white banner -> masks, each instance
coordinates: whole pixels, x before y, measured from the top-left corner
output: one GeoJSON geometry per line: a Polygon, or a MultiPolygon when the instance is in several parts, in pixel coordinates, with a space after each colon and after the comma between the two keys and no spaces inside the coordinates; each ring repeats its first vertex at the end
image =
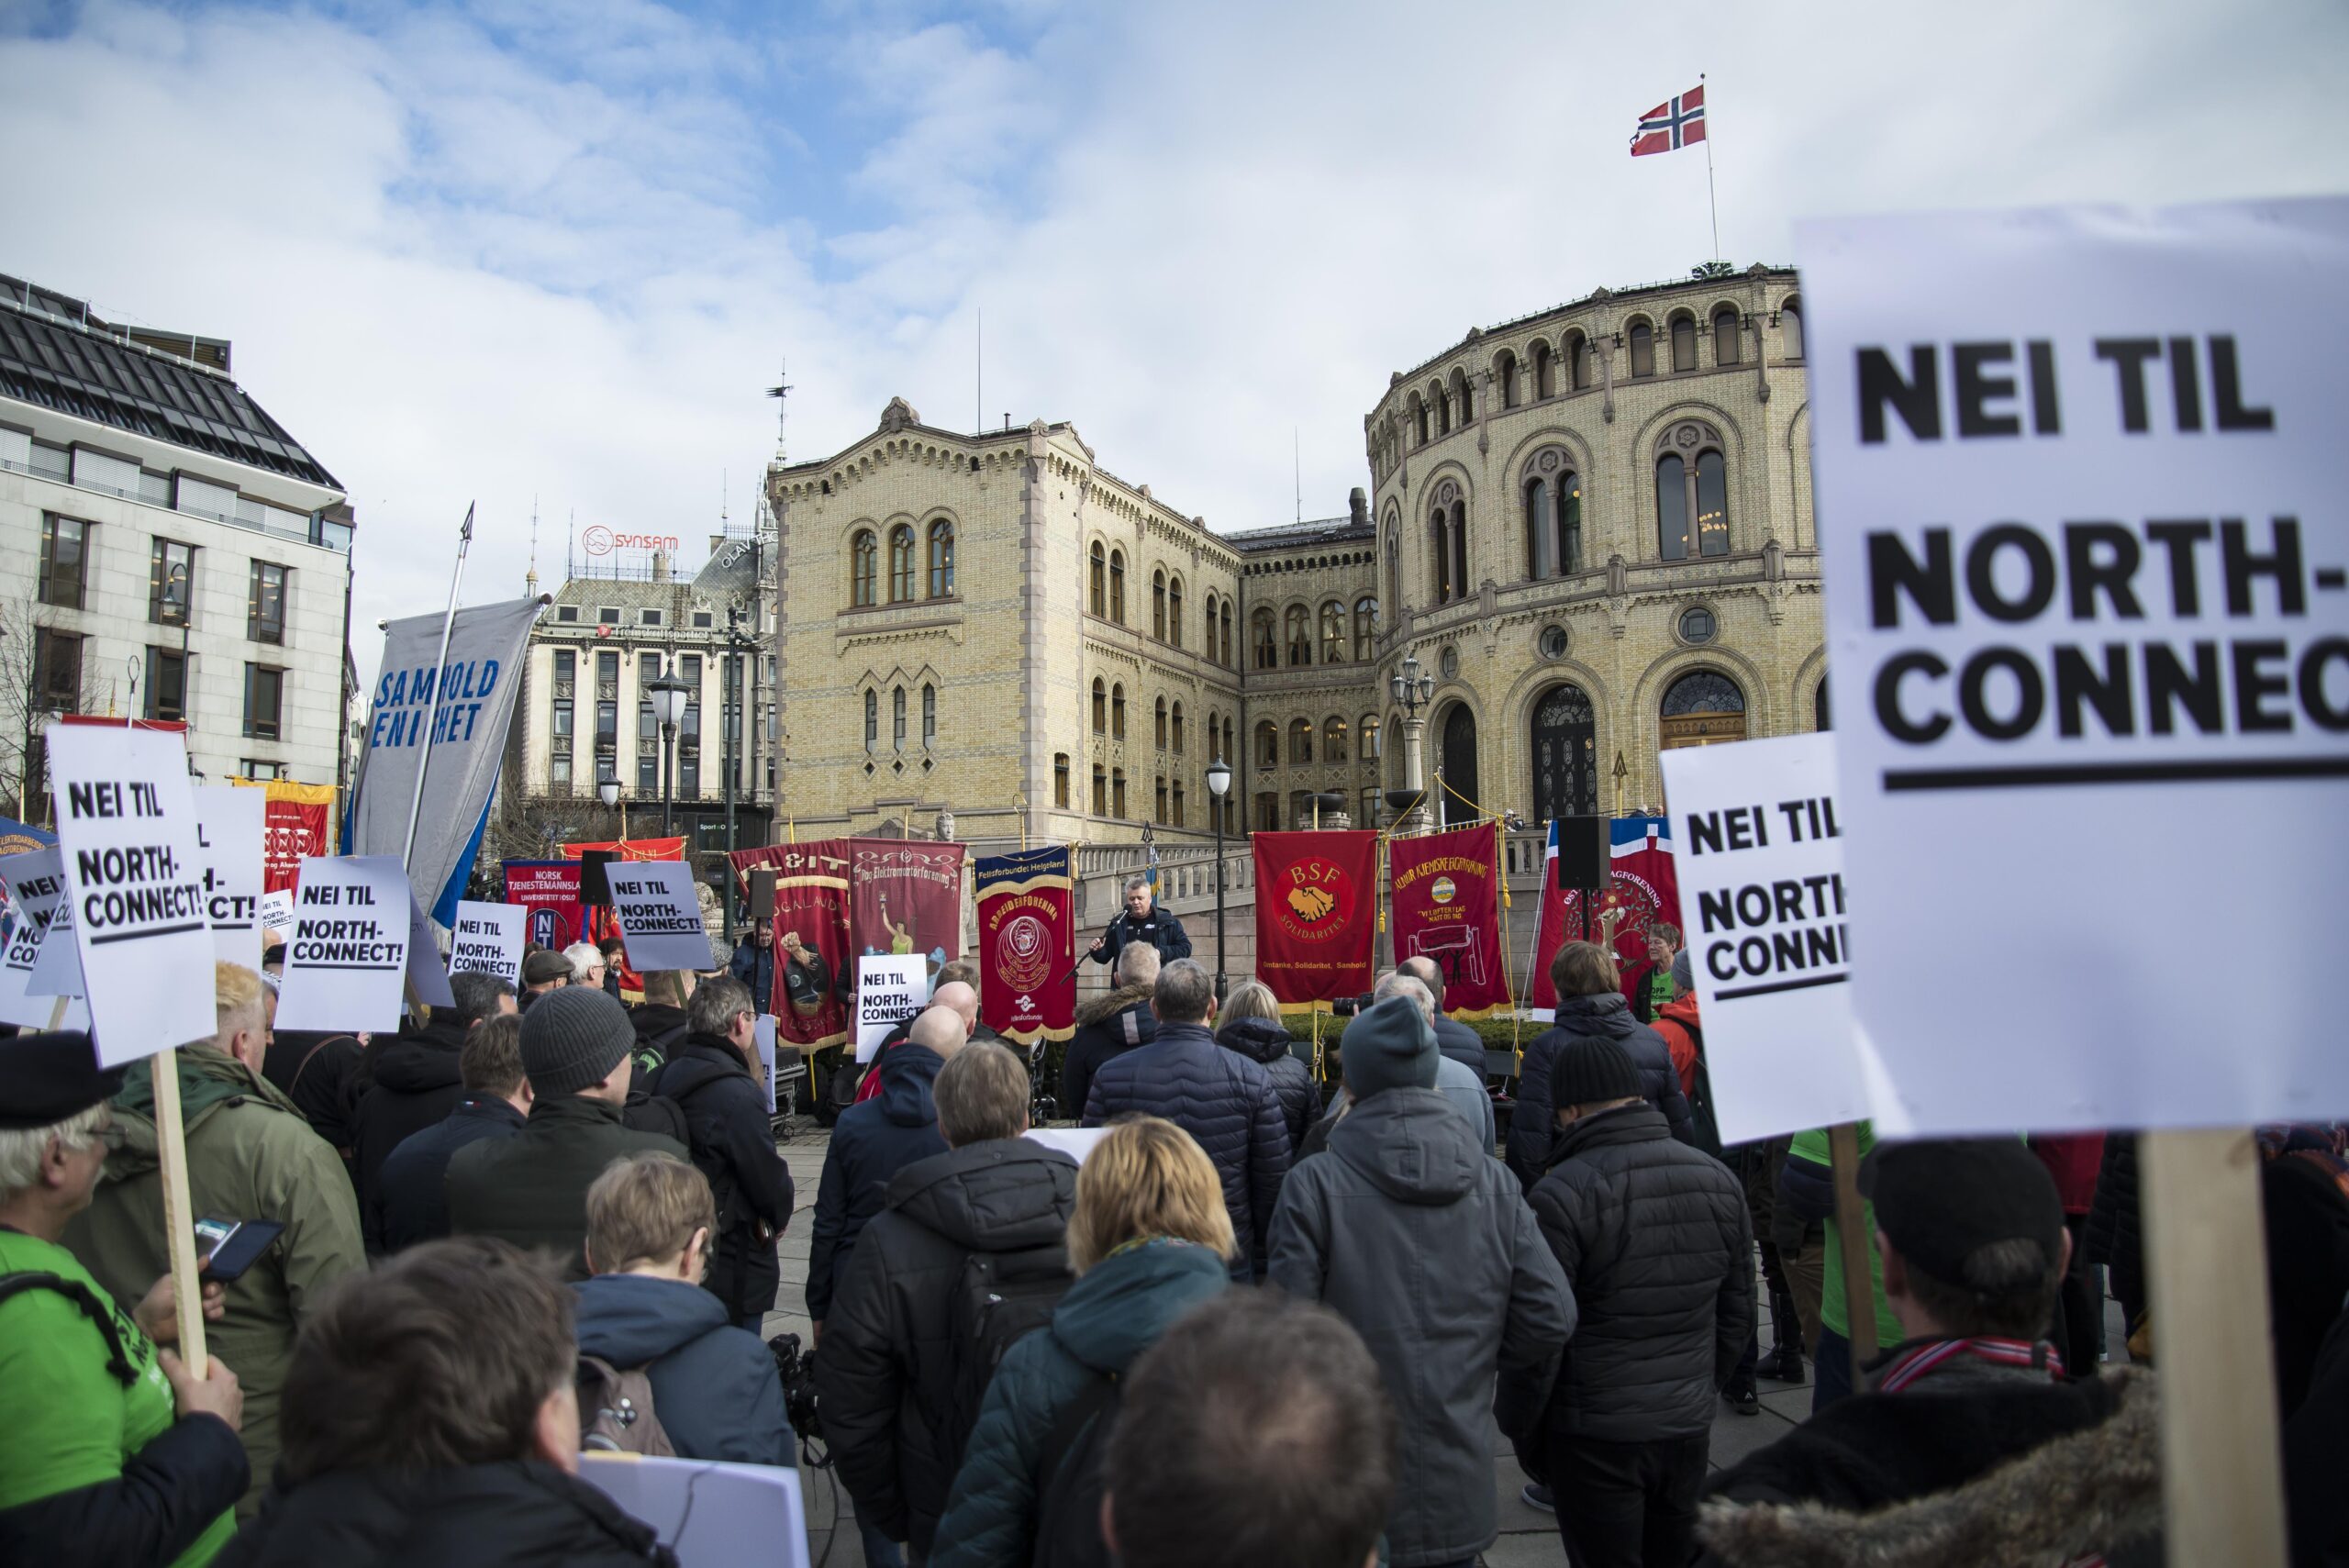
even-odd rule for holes
{"type": "Polygon", "coordinates": [[[581,1455],[578,1478],[607,1495],[624,1512],[651,1527],[660,1540],[675,1553],[680,1568],[735,1568],[751,1561],[769,1568],[808,1568],[807,1530],[797,1470],[787,1467],[588,1451],[581,1455]]]}
{"type": "Polygon", "coordinates": [[[461,900],[452,929],[449,974],[475,972],[497,974],[520,990],[520,963],[526,943],[526,931],[529,911],[516,905],[461,900]]]}
{"type": "Polygon", "coordinates": [[[776,1080],[777,1051],[774,1015],[763,1013],[756,1016],[755,1025],[754,1046],[763,1068],[763,1079],[767,1112],[771,1117],[776,1112],[778,1101],[776,1080]]]}
{"type": "Polygon", "coordinates": [[[184,740],[177,733],[110,727],[58,725],[47,736],[64,876],[73,906],[72,925],[101,1065],[116,1066],[217,1035],[213,942],[206,917],[199,836],[184,740]]]}
{"type": "MultiPolygon", "coordinates": [[[[0,1021],[37,1030],[46,1030],[57,1006],[57,995],[32,996],[27,990],[52,915],[65,895],[61,851],[53,846],[0,858],[0,883],[5,883],[15,917],[9,939],[0,957],[0,1021]]],[[[86,1029],[89,1017],[85,1004],[79,997],[69,1000],[58,1028],[86,1029]]]]}
{"type": "Polygon", "coordinates": [[[259,906],[260,924],[264,933],[274,933],[282,938],[290,940],[295,916],[295,889],[278,889],[265,892],[262,895],[259,906]]]}
{"type": "Polygon", "coordinates": [[[398,1027],[409,962],[413,898],[396,856],[306,858],[302,863],[294,929],[287,947],[275,1027],[283,1030],[394,1032],[398,1027]]]}
{"type": "Polygon", "coordinates": [[[2327,982],[2342,952],[2342,887],[2349,879],[2349,449],[2338,428],[2349,397],[2349,344],[2333,294],[2349,266],[2349,203],[2335,199],[2152,210],[2105,208],[1818,221],[1797,228],[1807,309],[1820,528],[1856,955],[1854,1005],[1902,1105],[1922,1133],[2246,1124],[2349,1114],[2348,1009],[2327,982]]]}
{"type": "Polygon", "coordinates": [[[262,954],[261,902],[264,877],[263,849],[266,800],[263,790],[230,785],[206,785],[194,789],[200,844],[205,859],[205,883],[207,917],[218,959],[257,969],[262,954]]]}
{"type": "Polygon", "coordinates": [[[1724,1144],[1735,1144],[1863,1118],[1870,1114],[1849,997],[1850,940],[1835,793],[1835,748],[1824,733],[1664,751],[1661,756],[1675,846],[1683,932],[1695,980],[1716,1118],[1724,1144]]]}
{"type": "Polygon", "coordinates": [[[893,1028],[918,1016],[928,1005],[931,988],[926,956],[918,955],[866,956],[860,959],[855,1004],[855,1060],[869,1062],[893,1028]]]}
{"type": "Polygon", "coordinates": [[[713,949],[701,915],[692,867],[682,861],[611,862],[607,870],[615,917],[620,928],[629,967],[640,973],[672,970],[706,971],[713,966],[713,949]]]}

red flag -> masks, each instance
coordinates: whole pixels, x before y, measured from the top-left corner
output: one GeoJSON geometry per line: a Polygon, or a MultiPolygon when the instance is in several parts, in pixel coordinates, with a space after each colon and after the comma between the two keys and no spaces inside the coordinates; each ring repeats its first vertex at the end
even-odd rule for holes
{"type": "Polygon", "coordinates": [[[1642,116],[1631,143],[1631,154],[1635,157],[1672,150],[1706,139],[1705,89],[1701,83],[1698,88],[1675,96],[1642,116]]]}
{"type": "Polygon", "coordinates": [[[576,860],[544,862],[508,860],[503,863],[504,902],[523,907],[527,912],[526,933],[529,941],[540,947],[558,951],[581,939],[584,912],[580,902],[582,867],[576,860]]]}
{"type": "Polygon", "coordinates": [[[1660,816],[1616,818],[1611,825],[1609,880],[1600,908],[1600,917],[1614,911],[1612,951],[1617,958],[1627,997],[1633,995],[1653,969],[1646,955],[1649,927],[1659,922],[1680,925],[1676,869],[1670,837],[1668,818],[1660,816]]]}
{"type": "Polygon", "coordinates": [[[1069,846],[1058,845],[1014,854],[979,859],[974,862],[983,1021],[1000,1035],[1030,1045],[1039,1039],[1063,1040],[1073,1036],[1075,995],[1074,952],[1073,869],[1069,846]]]}
{"type": "Polygon", "coordinates": [[[966,851],[962,843],[877,839],[850,840],[851,926],[852,948],[860,954],[923,954],[931,982],[945,962],[962,955],[962,873],[966,851]]]}
{"type": "Polygon", "coordinates": [[[1376,834],[1367,829],[1253,833],[1252,842],[1257,889],[1256,974],[1283,1004],[1301,1005],[1364,994],[1371,987],[1376,906],[1376,834]]]}
{"type": "Polygon", "coordinates": [[[1510,1001],[1501,946],[1497,826],[1484,824],[1441,833],[1391,840],[1388,851],[1397,956],[1426,956],[1437,963],[1443,973],[1445,1010],[1453,1017],[1484,1018],[1510,1001]]]}
{"type": "Polygon", "coordinates": [[[770,1002],[780,1040],[806,1051],[843,1042],[849,1034],[844,992],[852,989],[853,973],[848,938],[850,840],[837,839],[770,846],[731,852],[729,859],[740,883],[754,866],[776,872],[773,927],[783,969],[770,1002]]]}
{"type": "MultiPolygon", "coordinates": [[[[1578,891],[1557,886],[1558,822],[1553,818],[1550,824],[1541,885],[1531,971],[1526,999],[1526,1015],[1543,1021],[1554,1018],[1555,994],[1550,976],[1550,964],[1558,949],[1566,941],[1582,940],[1584,929],[1583,895],[1578,891]]],[[[1597,922],[1599,902],[1592,900],[1590,934],[1595,940],[1601,933],[1597,922]]]]}

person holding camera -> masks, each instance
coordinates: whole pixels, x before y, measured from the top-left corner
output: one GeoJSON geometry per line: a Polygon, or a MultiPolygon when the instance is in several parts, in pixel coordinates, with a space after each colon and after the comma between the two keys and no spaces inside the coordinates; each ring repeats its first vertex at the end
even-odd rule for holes
{"type": "Polygon", "coordinates": [[[1137,874],[1128,879],[1124,892],[1125,908],[1086,951],[1092,962],[1107,965],[1116,961],[1129,943],[1142,942],[1156,950],[1162,964],[1192,956],[1192,943],[1179,919],[1170,913],[1156,909],[1150,877],[1137,874]]]}

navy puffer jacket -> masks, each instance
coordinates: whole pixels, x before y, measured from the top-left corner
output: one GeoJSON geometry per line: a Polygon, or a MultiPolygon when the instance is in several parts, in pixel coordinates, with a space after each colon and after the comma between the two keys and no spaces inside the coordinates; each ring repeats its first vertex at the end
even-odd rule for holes
{"type": "Polygon", "coordinates": [[[1567,1040],[1589,1038],[1609,1039],[1622,1046],[1639,1070],[1642,1095],[1664,1115],[1673,1138],[1694,1148],[1697,1142],[1692,1116],[1665,1041],[1655,1030],[1632,1018],[1627,998],[1620,992],[1557,999],[1553,1024],[1526,1049],[1520,1069],[1518,1090],[1506,1151],[1506,1162],[1529,1190],[1545,1170],[1555,1136],[1549,1075],[1554,1056],[1567,1040]]]}
{"type": "Polygon", "coordinates": [[[901,1169],[947,1151],[938,1128],[931,1087],[944,1062],[935,1052],[907,1041],[882,1054],[876,1067],[883,1085],[877,1096],[841,1112],[827,1150],[811,1230],[807,1297],[809,1318],[819,1323],[828,1316],[835,1285],[846,1270],[850,1253],[867,1221],[883,1210],[888,1183],[901,1169]]]}
{"type": "Polygon", "coordinates": [[[1217,1043],[1264,1067],[1272,1084],[1289,1136],[1292,1163],[1307,1132],[1321,1112],[1322,1098],[1308,1066],[1293,1053],[1294,1040],[1285,1025],[1275,1019],[1249,1018],[1230,1020],[1216,1032],[1217,1043]]]}
{"type": "Polygon", "coordinates": [[[1163,1118],[1187,1131],[1215,1164],[1221,1178],[1226,1206],[1241,1255],[1232,1265],[1235,1279],[1261,1273],[1271,1218],[1292,1155],[1288,1133],[1272,1082],[1263,1066],[1220,1046],[1203,1024],[1162,1022],[1155,1041],[1105,1062],[1092,1081],[1083,1125],[1098,1127],[1119,1116],[1137,1113],[1163,1118]]]}

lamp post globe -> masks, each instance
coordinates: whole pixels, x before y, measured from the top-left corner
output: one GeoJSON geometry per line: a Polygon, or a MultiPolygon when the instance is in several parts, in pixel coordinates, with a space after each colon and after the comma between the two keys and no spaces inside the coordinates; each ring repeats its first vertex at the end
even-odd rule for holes
{"type": "Polygon", "coordinates": [[[644,684],[662,733],[663,742],[662,786],[664,837],[674,833],[674,770],[676,729],[686,709],[691,687],[665,673],[644,684]]]}
{"type": "Polygon", "coordinates": [[[597,783],[596,789],[599,799],[607,809],[615,807],[618,801],[620,787],[616,778],[606,778],[597,783]]]}

